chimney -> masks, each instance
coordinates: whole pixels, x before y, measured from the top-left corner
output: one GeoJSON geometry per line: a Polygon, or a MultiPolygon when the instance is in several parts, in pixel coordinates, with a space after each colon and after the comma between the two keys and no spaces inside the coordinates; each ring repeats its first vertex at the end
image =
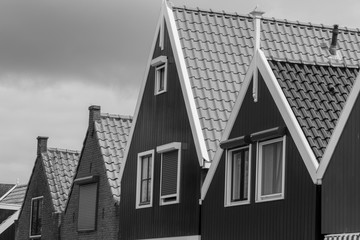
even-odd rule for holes
{"type": "Polygon", "coordinates": [[[331,55],[335,55],[337,54],[336,50],[337,42],[338,33],[339,35],[338,25],[334,25],[332,33],[332,37],[331,44],[329,50],[329,51],[331,55]]]}
{"type": "MultiPolygon", "coordinates": [[[[261,21],[262,15],[266,12],[261,11],[256,5],[256,8],[250,13],[252,16],[254,20],[254,34],[253,39],[254,50],[253,61],[257,62],[256,61],[257,55],[258,50],[260,50],[260,46],[261,26],[261,21]]],[[[254,102],[258,102],[258,69],[256,68],[254,69],[253,78],[253,91],[252,93],[254,102]]]]}
{"type": "Polygon", "coordinates": [[[101,111],[101,107],[96,105],[93,105],[89,107],[89,126],[92,126],[93,122],[99,120],[100,120],[101,111]]]}
{"type": "Polygon", "coordinates": [[[38,136],[37,139],[37,155],[41,155],[39,154],[43,153],[47,151],[47,143],[48,137],[40,136],[38,136]]]}

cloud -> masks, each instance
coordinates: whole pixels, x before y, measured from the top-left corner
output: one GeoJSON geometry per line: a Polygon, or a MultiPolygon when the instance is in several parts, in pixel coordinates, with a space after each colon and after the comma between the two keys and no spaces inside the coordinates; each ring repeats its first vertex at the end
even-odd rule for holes
{"type": "Polygon", "coordinates": [[[141,3],[137,1],[121,1],[109,0],[99,1],[69,0],[47,1],[43,0],[23,1],[4,0],[0,2],[0,76],[2,80],[11,75],[15,80],[18,75],[31,76],[33,80],[41,78],[48,78],[47,81],[57,81],[65,79],[76,79],[80,81],[88,81],[99,82],[100,77],[102,82],[122,81],[121,75],[130,75],[129,71],[133,71],[132,65],[143,66],[147,57],[152,36],[159,8],[153,6],[149,3],[141,3]],[[107,78],[102,76],[108,74],[113,77],[107,78]]]}

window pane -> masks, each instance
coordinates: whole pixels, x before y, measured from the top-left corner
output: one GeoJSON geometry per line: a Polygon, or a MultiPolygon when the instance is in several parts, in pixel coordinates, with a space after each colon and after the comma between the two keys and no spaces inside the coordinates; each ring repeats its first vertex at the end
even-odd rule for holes
{"type": "Polygon", "coordinates": [[[165,73],[165,67],[162,67],[158,69],[158,85],[159,89],[157,90],[161,91],[164,90],[165,73]]]}
{"type": "Polygon", "coordinates": [[[282,191],[282,142],[275,142],[275,143],[264,145],[262,148],[262,182],[261,195],[268,195],[272,194],[281,193],[282,191]]]}
{"type": "Polygon", "coordinates": [[[141,169],[140,190],[140,204],[146,204],[150,202],[151,194],[151,181],[152,181],[151,177],[152,169],[151,156],[145,156],[141,158],[141,169]]]}
{"type": "Polygon", "coordinates": [[[89,184],[80,185],[79,188],[79,196],[78,217],[78,230],[95,230],[96,228],[96,223],[97,189],[97,183],[91,183],[89,184]]]}
{"type": "Polygon", "coordinates": [[[248,199],[249,167],[249,154],[248,149],[242,149],[242,150],[234,152],[233,151],[232,158],[232,166],[231,164],[232,172],[232,178],[231,201],[239,201],[246,200],[248,199]]]}

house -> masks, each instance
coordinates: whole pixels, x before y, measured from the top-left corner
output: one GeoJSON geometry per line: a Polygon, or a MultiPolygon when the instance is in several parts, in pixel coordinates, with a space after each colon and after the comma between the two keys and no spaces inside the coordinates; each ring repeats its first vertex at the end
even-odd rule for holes
{"type": "Polygon", "coordinates": [[[124,150],[126,145],[132,122],[132,117],[101,113],[101,108],[98,106],[89,106],[89,123],[74,181],[71,190],[63,221],[61,227],[61,239],[118,239],[119,229],[118,230],[119,218],[120,186],[119,175],[124,163],[124,150]]]}
{"type": "Polygon", "coordinates": [[[0,184],[0,196],[1,194],[0,201],[0,240],[8,240],[15,239],[16,220],[17,220],[27,187],[27,185],[11,184],[0,184]]]}
{"type": "MultiPolygon", "coordinates": [[[[239,85],[234,86],[233,91],[239,93],[221,136],[220,146],[216,151],[202,188],[201,199],[201,239],[207,239],[304,239],[321,239],[327,234],[359,231],[355,204],[357,197],[350,197],[357,179],[355,172],[356,161],[355,154],[356,144],[350,147],[349,142],[357,142],[357,119],[354,115],[352,127],[348,127],[348,139],[339,146],[338,142],[343,128],[358,95],[360,85],[358,77],[360,53],[358,46],[360,31],[356,30],[280,20],[262,17],[263,12],[255,11],[248,15],[231,14],[196,9],[172,8],[177,16],[181,16],[177,26],[183,33],[181,40],[187,39],[193,45],[182,45],[184,51],[190,49],[197,52],[197,58],[212,63],[222,82],[228,80],[219,73],[228,71],[235,72],[219,64],[228,61],[234,56],[238,57],[232,68],[237,69],[247,63],[238,73],[239,85]],[[345,167],[343,158],[345,149],[349,150],[346,156],[354,158],[348,162],[355,164],[345,167]],[[348,195],[338,194],[345,192],[343,183],[348,183],[348,195]],[[332,173],[324,170],[333,163],[332,173]],[[207,57],[208,51],[213,54],[212,58],[207,57]],[[345,217],[352,210],[352,216],[345,217]]],[[[324,238],[332,239],[333,235],[324,238]]]]}
{"type": "Polygon", "coordinates": [[[47,147],[47,143],[48,137],[39,137],[37,139],[37,156],[29,182],[28,186],[18,219],[16,234],[16,239],[60,239],[60,227],[68,197],[75,173],[79,158],[79,152],[71,150],[67,150],[47,147]]]}
{"type": "MultiPolygon", "coordinates": [[[[126,162],[121,177],[120,226],[120,239],[201,239],[202,229],[201,185],[218,149],[222,135],[235,103],[241,83],[239,76],[243,77],[247,73],[242,70],[250,64],[252,54],[238,55],[231,45],[226,46],[230,54],[217,52],[213,50],[222,42],[221,35],[214,36],[216,43],[206,42],[202,44],[197,32],[187,30],[187,24],[194,24],[183,20],[184,9],[170,6],[168,2],[164,1],[156,30],[135,112],[133,127],[130,133],[129,146],[125,153],[126,162]]],[[[214,29],[204,28],[201,33],[210,32],[214,29]]],[[[205,15],[200,21],[207,20],[205,15]]],[[[219,22],[224,19],[214,19],[219,22]]]]}

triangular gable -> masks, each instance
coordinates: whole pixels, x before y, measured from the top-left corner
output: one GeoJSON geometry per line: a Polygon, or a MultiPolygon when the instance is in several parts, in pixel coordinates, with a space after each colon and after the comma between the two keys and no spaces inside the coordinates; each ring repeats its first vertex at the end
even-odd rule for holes
{"type": "MultiPolygon", "coordinates": [[[[124,154],[125,164],[126,165],[127,158],[136,126],[137,121],[145,88],[150,70],[152,60],[158,37],[163,35],[162,30],[164,22],[168,31],[177,68],[187,112],[196,147],[197,154],[200,166],[209,167],[209,158],[201,128],[194,99],[191,88],[185,62],[180,43],[173,14],[170,6],[168,6],[167,1],[163,1],[160,17],[159,17],[149,56],[146,67],[135,110],[132,127],[130,131],[128,143],[124,154]]],[[[120,182],[125,168],[125,167],[122,167],[120,175],[120,182]]],[[[161,45],[162,40],[160,40],[161,45]]]]}
{"type": "Polygon", "coordinates": [[[341,136],[345,126],[353,109],[353,108],[358,97],[360,92],[360,74],[358,74],[349,96],[342,111],[333,133],[328,144],[319,166],[317,172],[317,178],[320,185],[323,177],[329,164],[335,149],[341,136]]]}
{"type": "MultiPolygon", "coordinates": [[[[317,182],[316,172],[319,165],[313,152],[298,122],[295,117],[279,84],[264,54],[261,50],[258,50],[251,64],[251,66],[247,74],[242,88],[233,110],[232,114],[226,127],[226,129],[223,135],[222,141],[227,140],[230,134],[240,110],[246,93],[250,84],[254,70],[258,69],[264,80],[266,85],[268,88],[271,95],[275,102],[278,109],[301,155],[305,165],[314,183],[317,182]]],[[[207,175],[202,188],[201,199],[204,199],[209,188],[217,167],[224,151],[219,149],[207,175]]]]}

